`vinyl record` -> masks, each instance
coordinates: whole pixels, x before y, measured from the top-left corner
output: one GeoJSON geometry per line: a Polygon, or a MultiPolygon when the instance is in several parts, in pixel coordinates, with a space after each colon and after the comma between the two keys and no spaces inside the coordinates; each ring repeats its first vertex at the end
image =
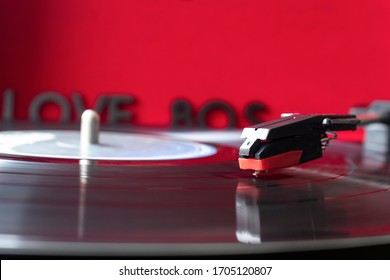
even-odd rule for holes
{"type": "Polygon", "coordinates": [[[390,243],[390,178],[387,158],[381,155],[366,153],[359,144],[333,142],[321,159],[295,167],[282,169],[262,174],[256,178],[248,171],[239,169],[237,159],[240,140],[236,131],[224,136],[225,141],[216,140],[218,133],[176,133],[161,132],[153,136],[140,133],[132,136],[146,139],[163,139],[164,145],[176,144],[193,145],[204,148],[212,153],[188,158],[155,158],[151,160],[142,158],[120,160],[72,158],[68,159],[1,151],[0,168],[0,254],[105,255],[122,255],[135,256],[240,254],[297,251],[320,249],[343,248],[390,243]]]}

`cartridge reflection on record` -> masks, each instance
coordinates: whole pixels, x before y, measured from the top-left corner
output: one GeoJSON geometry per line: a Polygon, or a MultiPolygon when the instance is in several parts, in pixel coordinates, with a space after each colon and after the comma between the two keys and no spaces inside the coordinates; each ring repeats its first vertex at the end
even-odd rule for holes
{"type": "Polygon", "coordinates": [[[266,242],[278,241],[292,241],[311,240],[342,237],[346,234],[338,230],[331,218],[336,216],[339,221],[345,219],[343,211],[334,214],[332,208],[328,208],[323,190],[309,183],[297,186],[288,186],[276,185],[270,181],[266,181],[254,178],[249,178],[240,180],[237,187],[235,203],[236,203],[236,237],[239,242],[249,244],[258,244],[266,242]]]}

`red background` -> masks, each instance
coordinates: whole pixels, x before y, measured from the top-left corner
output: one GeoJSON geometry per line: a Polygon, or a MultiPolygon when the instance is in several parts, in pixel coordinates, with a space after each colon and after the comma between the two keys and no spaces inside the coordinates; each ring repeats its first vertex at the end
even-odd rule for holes
{"type": "Polygon", "coordinates": [[[347,113],[350,106],[368,103],[374,99],[389,99],[390,37],[390,2],[386,0],[356,0],[352,1],[322,0],[269,1],[261,0],[164,0],[130,1],[79,0],[58,1],[0,0],[0,95],[8,88],[14,89],[17,104],[16,115],[18,119],[27,119],[28,106],[33,98],[43,91],[56,91],[67,97],[76,91],[82,94],[91,108],[100,94],[131,94],[137,101],[128,107],[134,114],[133,123],[144,125],[170,125],[169,106],[175,99],[184,97],[190,101],[196,111],[210,100],[222,100],[232,106],[239,116],[239,125],[248,125],[241,112],[249,101],[260,101],[269,108],[262,116],[266,119],[277,118],[281,112],[296,112],[347,113]]]}

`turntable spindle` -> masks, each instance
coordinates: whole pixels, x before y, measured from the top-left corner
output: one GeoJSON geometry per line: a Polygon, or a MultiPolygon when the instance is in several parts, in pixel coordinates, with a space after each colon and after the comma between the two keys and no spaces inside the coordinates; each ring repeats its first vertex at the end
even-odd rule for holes
{"type": "Polygon", "coordinates": [[[99,115],[96,111],[92,110],[87,110],[85,111],[84,111],[81,117],[80,141],[80,145],[83,147],[89,146],[91,144],[98,144],[99,142],[99,125],[100,119],[99,115]]]}

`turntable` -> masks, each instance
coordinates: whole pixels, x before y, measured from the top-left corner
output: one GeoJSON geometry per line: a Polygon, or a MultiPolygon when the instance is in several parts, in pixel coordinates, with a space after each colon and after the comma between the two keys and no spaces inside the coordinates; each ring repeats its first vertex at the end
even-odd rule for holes
{"type": "MultiPolygon", "coordinates": [[[[179,256],[284,253],[331,249],[341,249],[390,244],[390,181],[388,157],[382,152],[367,150],[362,144],[333,141],[322,157],[286,166],[274,166],[253,175],[251,171],[241,170],[237,159],[242,149],[241,131],[195,131],[183,132],[134,128],[100,132],[98,114],[88,110],[83,116],[81,131],[71,130],[34,129],[6,130],[0,132],[0,253],[11,255],[106,256],[179,256]]],[[[333,123],[339,128],[354,129],[358,123],[348,117],[342,126],[338,116],[333,123]]],[[[332,138],[318,140],[321,150],[332,138]]]]}

